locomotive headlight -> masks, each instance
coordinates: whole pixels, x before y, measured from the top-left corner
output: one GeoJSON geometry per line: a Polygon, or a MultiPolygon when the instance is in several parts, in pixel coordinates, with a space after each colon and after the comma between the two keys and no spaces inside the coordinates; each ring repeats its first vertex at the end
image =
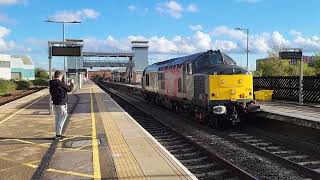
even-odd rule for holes
{"type": "Polygon", "coordinates": [[[220,115],[221,114],[225,114],[226,112],[226,107],[224,106],[218,105],[220,106],[217,106],[213,107],[213,113],[216,114],[220,115]]]}
{"type": "Polygon", "coordinates": [[[231,92],[232,95],[235,95],[236,93],[236,89],[232,89],[231,92]]]}

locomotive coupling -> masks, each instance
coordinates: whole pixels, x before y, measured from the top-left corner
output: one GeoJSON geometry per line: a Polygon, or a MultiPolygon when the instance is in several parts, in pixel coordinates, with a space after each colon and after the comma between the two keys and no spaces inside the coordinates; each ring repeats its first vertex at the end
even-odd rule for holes
{"type": "Polygon", "coordinates": [[[222,115],[220,114],[225,114],[226,112],[226,107],[224,106],[218,105],[220,106],[214,106],[213,109],[213,113],[215,114],[222,115]]]}

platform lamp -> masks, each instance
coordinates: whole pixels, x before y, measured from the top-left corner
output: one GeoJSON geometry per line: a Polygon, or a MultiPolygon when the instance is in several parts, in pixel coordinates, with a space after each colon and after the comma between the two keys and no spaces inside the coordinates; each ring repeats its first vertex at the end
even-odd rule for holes
{"type": "Polygon", "coordinates": [[[247,39],[246,44],[246,52],[247,58],[246,67],[248,71],[249,69],[248,68],[249,64],[248,60],[249,52],[249,28],[233,28],[236,30],[241,31],[245,31],[246,33],[246,41],[247,39]]]}
{"type": "MultiPolygon", "coordinates": [[[[65,24],[79,24],[82,22],[80,21],[59,21],[51,20],[47,20],[43,22],[52,23],[57,23],[62,24],[63,39],[63,43],[65,40],[65,24]]],[[[64,57],[64,75],[65,81],[67,84],[67,68],[65,56],[64,57]]]]}

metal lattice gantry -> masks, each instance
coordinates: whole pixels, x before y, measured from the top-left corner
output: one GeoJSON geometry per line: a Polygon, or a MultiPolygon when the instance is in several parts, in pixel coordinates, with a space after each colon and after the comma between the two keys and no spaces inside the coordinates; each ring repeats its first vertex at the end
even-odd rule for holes
{"type": "Polygon", "coordinates": [[[103,52],[82,52],[82,61],[83,67],[124,67],[132,69],[134,67],[134,63],[132,59],[134,55],[133,53],[123,53],[103,52]]]}
{"type": "Polygon", "coordinates": [[[120,52],[122,53],[106,52],[82,52],[82,56],[81,61],[82,67],[88,68],[97,67],[125,67],[126,69],[126,78],[128,83],[130,83],[132,78],[132,72],[134,65],[133,56],[134,58],[134,53],[126,53],[120,52]]]}

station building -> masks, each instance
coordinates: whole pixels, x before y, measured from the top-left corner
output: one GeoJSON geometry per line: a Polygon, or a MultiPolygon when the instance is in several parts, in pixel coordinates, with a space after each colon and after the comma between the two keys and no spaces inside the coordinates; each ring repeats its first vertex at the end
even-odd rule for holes
{"type": "Polygon", "coordinates": [[[0,79],[11,80],[9,79],[22,80],[34,80],[35,78],[35,72],[33,63],[31,57],[27,56],[14,55],[10,55],[0,54],[0,79]]]}

